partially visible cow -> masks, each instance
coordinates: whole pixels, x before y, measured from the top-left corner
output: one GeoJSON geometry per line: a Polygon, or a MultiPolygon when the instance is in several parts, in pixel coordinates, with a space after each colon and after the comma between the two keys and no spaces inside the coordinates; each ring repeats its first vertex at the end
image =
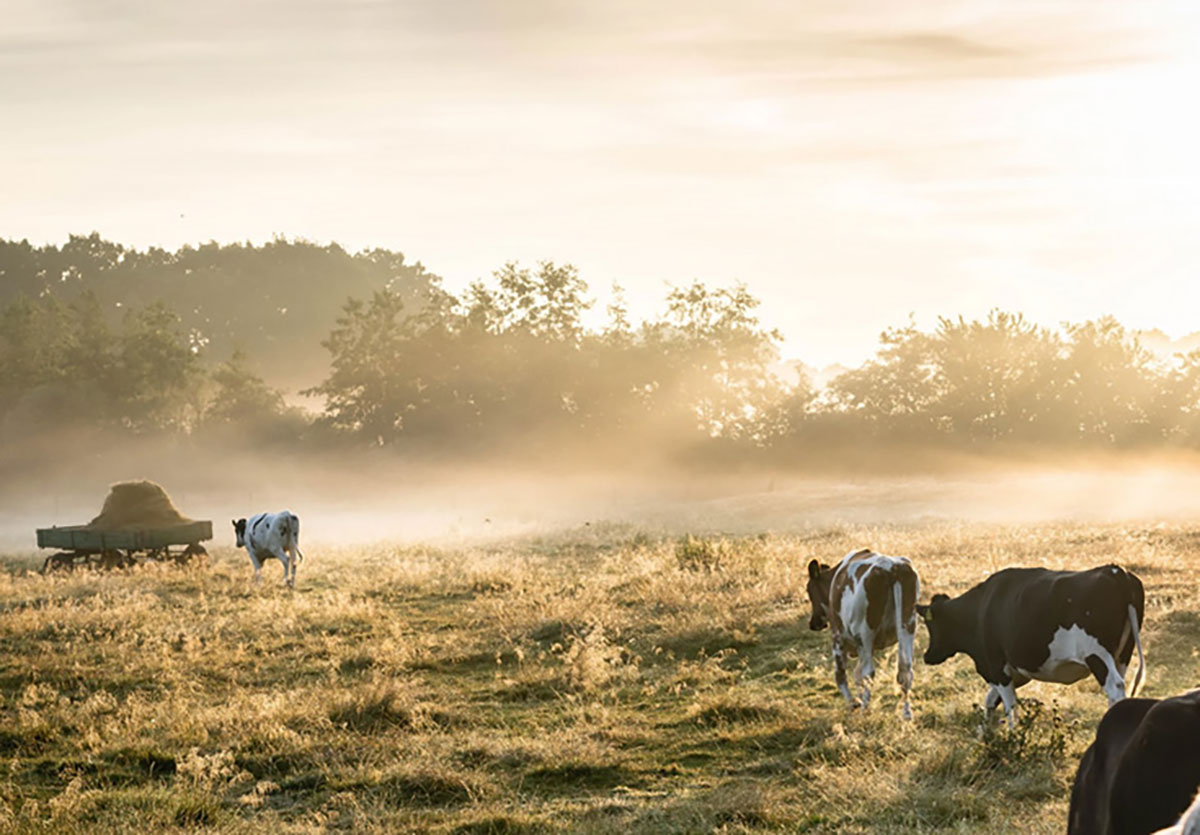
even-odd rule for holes
{"type": "Polygon", "coordinates": [[[930,643],[924,657],[927,664],[936,666],[960,652],[967,653],[990,688],[984,701],[989,712],[1002,702],[1011,727],[1015,720],[1016,689],[1031,680],[1073,683],[1092,673],[1108,696],[1110,705],[1125,697],[1125,673],[1136,645],[1140,666],[1130,695],[1135,694],[1146,668],[1139,637],[1145,609],[1142,581],[1114,564],[1083,571],[1052,571],[1040,568],[1012,568],[999,571],[957,598],[936,594],[929,605],[916,607],[930,632],[930,643]]]}
{"type": "Polygon", "coordinates": [[[848,553],[834,568],[814,560],[810,561],[807,589],[812,609],[810,628],[817,631],[831,625],[836,683],[850,706],[859,706],[846,681],[845,656],[858,656],[854,682],[861,693],[861,707],[868,708],[870,699],[869,683],[875,672],[874,651],[898,643],[897,680],[903,692],[902,716],[911,719],[909,695],[913,680],[912,668],[916,625],[915,603],[919,595],[919,577],[908,559],[877,554],[868,548],[848,553]]]}
{"type": "Polygon", "coordinates": [[[1157,831],[1153,835],[1200,835],[1200,792],[1186,811],[1174,825],[1157,831]]]}
{"type": "Polygon", "coordinates": [[[1108,710],[1097,727],[1095,738],[1081,760],[1072,789],[1068,822],[1068,835],[1149,835],[1169,826],[1168,832],[1200,832],[1200,817],[1190,807],[1200,782],[1200,691],[1163,700],[1132,698],[1117,702],[1108,710]]]}
{"type": "Polygon", "coordinates": [[[262,584],[261,567],[264,560],[272,558],[278,559],[283,565],[285,582],[294,588],[296,565],[304,559],[298,545],[299,529],[299,518],[287,510],[276,513],[261,513],[246,519],[233,520],[237,546],[246,548],[254,568],[256,584],[262,584]]]}

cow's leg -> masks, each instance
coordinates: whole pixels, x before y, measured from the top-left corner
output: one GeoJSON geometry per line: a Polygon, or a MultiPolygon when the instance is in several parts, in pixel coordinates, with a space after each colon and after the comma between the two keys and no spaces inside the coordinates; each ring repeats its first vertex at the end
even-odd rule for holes
{"type": "Polygon", "coordinates": [[[988,715],[1000,704],[1001,700],[1000,692],[995,685],[991,685],[985,698],[985,710],[988,715]]]}
{"type": "Polygon", "coordinates": [[[281,562],[283,569],[283,579],[286,585],[291,586],[292,584],[292,580],[290,570],[291,561],[286,550],[276,553],[276,556],[281,562]]]}
{"type": "Polygon", "coordinates": [[[992,685],[997,692],[1003,705],[1010,730],[1015,726],[1016,710],[1016,689],[1011,679],[1005,684],[992,685]]]}
{"type": "Polygon", "coordinates": [[[908,720],[912,718],[909,695],[913,682],[913,659],[915,635],[907,630],[901,630],[898,639],[897,662],[897,680],[902,692],[902,718],[908,720]]]}
{"type": "Polygon", "coordinates": [[[261,562],[257,556],[253,548],[247,548],[248,553],[254,570],[254,581],[255,585],[262,585],[261,566],[261,562]]]}
{"type": "Polygon", "coordinates": [[[875,672],[873,653],[873,635],[868,629],[862,636],[860,643],[859,656],[860,661],[857,682],[861,690],[862,707],[865,711],[869,707],[870,693],[870,684],[875,672]]]}
{"type": "Polygon", "coordinates": [[[1102,647],[1097,653],[1087,656],[1086,661],[1087,665],[1106,694],[1108,698],[1110,706],[1125,697],[1125,682],[1123,674],[1110,653],[1102,647]]]}
{"type": "Polygon", "coordinates": [[[847,683],[844,648],[840,639],[834,639],[832,651],[835,664],[835,680],[840,691],[850,707],[857,707],[858,703],[852,694],[847,683]]]}

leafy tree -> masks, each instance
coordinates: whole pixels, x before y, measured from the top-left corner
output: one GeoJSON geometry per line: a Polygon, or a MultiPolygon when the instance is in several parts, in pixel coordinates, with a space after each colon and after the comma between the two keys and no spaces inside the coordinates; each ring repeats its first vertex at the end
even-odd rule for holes
{"type": "Polygon", "coordinates": [[[119,338],[106,381],[119,410],[121,423],[137,432],[153,428],[187,429],[191,424],[198,406],[197,380],[199,372],[197,356],[180,327],[180,318],[159,302],[127,314],[124,329],[119,338]]]}
{"type": "Polygon", "coordinates": [[[1061,382],[1061,342],[1046,330],[1030,324],[1021,315],[992,310],[984,321],[942,318],[929,344],[930,358],[937,371],[933,382],[937,393],[938,411],[947,431],[965,438],[993,440],[1006,437],[1029,437],[1037,434],[1052,412],[1061,382]]]}
{"type": "Polygon", "coordinates": [[[332,327],[346,296],[365,297],[382,288],[399,294],[414,311],[422,294],[439,282],[418,263],[408,263],[402,254],[378,248],[351,255],[337,245],[277,239],[259,246],[248,244],[186,246],[174,251],[153,248],[142,251],[111,242],[94,233],[86,236],[72,235],[64,245],[35,247],[26,242],[0,241],[0,306],[22,296],[34,299],[51,293],[66,304],[87,293],[93,294],[111,327],[120,327],[122,311],[141,307],[149,300],[158,300],[179,316],[182,329],[196,342],[223,356],[239,345],[270,371],[271,383],[278,385],[310,384],[324,373],[325,357],[318,342],[332,327]]]}
{"type": "Polygon", "coordinates": [[[877,433],[906,435],[910,437],[925,435],[938,428],[939,421],[935,408],[939,396],[937,378],[938,371],[930,335],[920,332],[911,320],[907,326],[887,329],[880,336],[881,347],[876,358],[835,378],[830,385],[830,399],[834,409],[858,417],[877,433]]]}
{"type": "Polygon", "coordinates": [[[204,411],[204,421],[211,423],[231,425],[259,423],[282,414],[287,409],[282,393],[266,384],[264,380],[251,369],[247,355],[237,348],[230,359],[211,371],[210,376],[217,387],[204,411]]]}

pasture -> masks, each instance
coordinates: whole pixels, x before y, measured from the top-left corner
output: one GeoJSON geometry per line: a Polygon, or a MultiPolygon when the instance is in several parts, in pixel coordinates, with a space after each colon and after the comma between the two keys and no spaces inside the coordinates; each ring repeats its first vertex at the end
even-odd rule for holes
{"type": "Polygon", "coordinates": [[[810,632],[804,584],[809,557],[832,561],[860,545],[914,558],[926,600],[935,592],[958,593],[999,568],[1016,564],[1078,569],[1115,560],[1139,574],[1146,586],[1147,696],[1172,695],[1200,684],[1200,532],[1176,525],[933,523],[815,527],[792,533],[681,540],[619,525],[594,525],[559,534],[463,548],[373,546],[338,549],[307,541],[295,592],[282,587],[274,561],[256,589],[245,553],[217,547],[207,566],[185,569],[153,565],[124,572],[39,576],[35,554],[12,554],[0,563],[0,830],[28,832],[141,832],[204,828],[221,832],[412,831],[445,833],[626,832],[1063,832],[1072,774],[1107,701],[1091,678],[1072,687],[1034,683],[1020,690],[1024,718],[1013,733],[982,724],[984,685],[965,656],[930,669],[921,660],[928,634],[919,626],[912,723],[896,715],[895,648],[881,658],[870,713],[850,713],[834,687],[828,632],[810,632]]]}

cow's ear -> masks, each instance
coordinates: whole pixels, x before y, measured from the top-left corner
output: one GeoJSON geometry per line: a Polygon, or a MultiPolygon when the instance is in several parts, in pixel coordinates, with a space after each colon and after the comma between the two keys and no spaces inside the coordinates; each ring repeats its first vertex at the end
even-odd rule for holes
{"type": "Polygon", "coordinates": [[[931,605],[942,601],[946,601],[950,599],[948,595],[943,593],[939,593],[934,595],[931,600],[931,605]]]}
{"type": "Polygon", "coordinates": [[[919,616],[928,624],[932,619],[931,605],[917,604],[915,608],[919,616]]]}
{"type": "Polygon", "coordinates": [[[821,571],[821,567],[819,561],[813,558],[808,565],[808,572],[811,579],[819,579],[821,571]]]}

